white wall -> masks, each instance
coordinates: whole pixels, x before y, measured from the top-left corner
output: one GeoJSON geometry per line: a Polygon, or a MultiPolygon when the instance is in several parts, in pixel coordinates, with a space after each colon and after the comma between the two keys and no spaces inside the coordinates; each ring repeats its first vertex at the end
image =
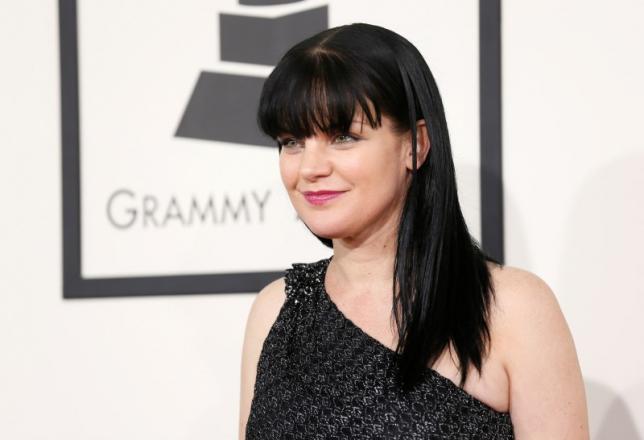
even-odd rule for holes
{"type": "Polygon", "coordinates": [[[644,79],[644,2],[620,0],[614,2],[545,0],[538,2],[503,2],[504,159],[507,259],[508,264],[529,268],[547,281],[556,293],[574,335],[587,389],[592,439],[644,439],[644,354],[642,350],[644,295],[644,258],[641,253],[644,246],[644,136],[642,132],[644,79]]]}
{"type": "Polygon", "coordinates": [[[91,439],[233,439],[237,429],[240,355],[245,320],[253,294],[180,296],[76,300],[62,300],[61,255],[61,179],[57,1],[5,2],[0,9],[0,149],[0,201],[0,439],[86,440],[91,439]]]}
{"type": "MultiPolygon", "coordinates": [[[[61,219],[58,42],[56,1],[4,2],[0,16],[0,201],[0,439],[231,439],[236,437],[240,354],[245,319],[254,295],[208,295],[63,301],[61,293],[61,219]]],[[[644,305],[644,257],[644,206],[640,192],[644,185],[644,137],[640,131],[644,98],[642,51],[644,6],[640,1],[591,2],[546,0],[538,2],[503,2],[504,159],[507,263],[534,271],[549,283],[558,297],[575,338],[588,391],[592,438],[630,440],[644,438],[644,354],[641,349],[644,323],[638,316],[644,305]]]]}

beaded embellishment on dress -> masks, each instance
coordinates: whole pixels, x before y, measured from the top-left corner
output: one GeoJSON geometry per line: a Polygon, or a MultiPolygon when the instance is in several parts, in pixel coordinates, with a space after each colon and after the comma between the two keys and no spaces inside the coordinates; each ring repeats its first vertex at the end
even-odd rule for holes
{"type": "Polygon", "coordinates": [[[295,263],[285,272],[286,298],[264,342],[259,359],[252,403],[246,429],[246,440],[290,439],[294,440],[351,439],[423,439],[444,440],[451,439],[504,440],[515,439],[509,413],[496,411],[432,369],[427,369],[420,384],[408,393],[402,393],[395,379],[398,354],[367,334],[344,316],[326,293],[323,280],[331,257],[311,263],[295,263]]]}

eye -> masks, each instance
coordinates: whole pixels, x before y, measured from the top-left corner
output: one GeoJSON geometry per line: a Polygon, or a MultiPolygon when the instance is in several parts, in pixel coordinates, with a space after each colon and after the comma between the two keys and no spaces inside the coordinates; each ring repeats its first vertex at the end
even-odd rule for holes
{"type": "Polygon", "coordinates": [[[298,140],[294,138],[286,138],[282,139],[278,138],[277,140],[278,144],[280,147],[288,150],[292,150],[301,146],[302,146],[302,143],[298,140]]]}
{"type": "Polygon", "coordinates": [[[345,134],[340,134],[336,136],[335,136],[334,140],[338,143],[342,144],[349,143],[355,141],[359,140],[358,139],[357,137],[347,133],[343,133],[345,134]]]}

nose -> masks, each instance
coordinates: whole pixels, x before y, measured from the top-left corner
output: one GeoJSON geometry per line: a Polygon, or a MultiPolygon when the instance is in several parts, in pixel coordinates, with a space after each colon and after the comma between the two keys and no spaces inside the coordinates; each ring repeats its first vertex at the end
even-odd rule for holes
{"type": "Polygon", "coordinates": [[[313,136],[315,137],[306,138],[304,142],[304,148],[301,155],[300,170],[300,175],[307,180],[314,180],[320,177],[328,175],[331,171],[332,168],[327,156],[327,144],[326,140],[318,136],[313,136]]]}

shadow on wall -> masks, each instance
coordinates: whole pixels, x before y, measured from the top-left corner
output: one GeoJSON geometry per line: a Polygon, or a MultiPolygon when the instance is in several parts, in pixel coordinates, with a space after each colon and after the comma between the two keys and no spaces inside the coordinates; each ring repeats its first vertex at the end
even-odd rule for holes
{"type": "Polygon", "coordinates": [[[576,289],[568,293],[575,295],[575,308],[588,312],[576,313],[578,328],[583,328],[585,343],[580,355],[582,367],[590,365],[611,383],[619,383],[619,394],[604,383],[586,380],[586,386],[592,439],[601,440],[639,440],[643,438],[639,431],[644,430],[644,353],[639,349],[644,328],[642,313],[644,306],[644,259],[641,254],[644,247],[644,206],[641,192],[644,187],[644,155],[633,153],[607,163],[593,172],[579,188],[568,211],[564,215],[566,240],[560,264],[560,279],[566,287],[576,289]]]}
{"type": "MultiPolygon", "coordinates": [[[[639,434],[636,426],[636,422],[626,400],[620,395],[616,393],[601,383],[586,380],[586,391],[588,395],[588,409],[596,428],[592,437],[595,440],[643,440],[643,437],[639,434]]],[[[633,397],[637,395],[634,392],[633,397]]]]}

